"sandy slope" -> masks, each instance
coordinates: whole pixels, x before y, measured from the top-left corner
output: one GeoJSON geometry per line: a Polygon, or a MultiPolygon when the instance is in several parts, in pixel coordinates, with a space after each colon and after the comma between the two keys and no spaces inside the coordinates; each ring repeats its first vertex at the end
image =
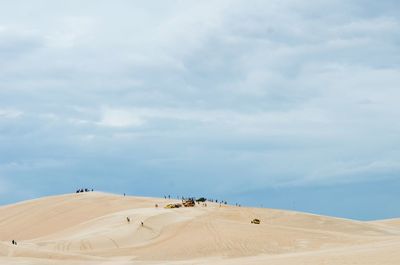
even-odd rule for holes
{"type": "Polygon", "coordinates": [[[208,203],[208,207],[198,206],[193,208],[165,209],[161,207],[173,200],[150,198],[129,197],[95,192],[49,197],[20,203],[0,208],[0,264],[222,264],[364,264],[400,264],[400,220],[394,220],[363,222],[278,210],[234,207],[208,203]],[[250,224],[250,220],[256,217],[263,221],[260,225],[250,224]],[[18,246],[14,246],[9,242],[13,239],[18,240],[18,246]],[[130,224],[125,220],[128,215],[131,219],[130,224]],[[160,207],[155,208],[156,202],[160,207]]]}

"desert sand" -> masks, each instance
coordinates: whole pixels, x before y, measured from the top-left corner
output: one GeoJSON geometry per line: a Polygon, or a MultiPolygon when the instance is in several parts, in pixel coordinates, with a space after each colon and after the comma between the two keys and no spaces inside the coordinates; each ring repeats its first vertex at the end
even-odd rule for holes
{"type": "Polygon", "coordinates": [[[377,264],[381,265],[400,264],[400,219],[365,222],[273,209],[240,207],[210,203],[205,207],[199,204],[192,208],[164,209],[164,205],[179,201],[166,199],[123,196],[97,192],[91,192],[47,197],[0,207],[0,264],[54,264],[58,265],[77,264],[213,264],[222,265],[233,264],[310,265],[377,264]],[[251,224],[252,218],[260,218],[261,224],[251,224]],[[18,246],[11,244],[11,240],[17,240],[18,246]],[[131,221],[127,222],[127,216],[131,221]]]}

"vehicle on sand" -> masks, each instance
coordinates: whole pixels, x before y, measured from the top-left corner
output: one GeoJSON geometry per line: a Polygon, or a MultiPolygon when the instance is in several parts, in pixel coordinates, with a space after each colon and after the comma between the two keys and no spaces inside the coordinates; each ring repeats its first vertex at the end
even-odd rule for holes
{"type": "Polygon", "coordinates": [[[189,200],[184,200],[183,202],[183,206],[188,207],[194,207],[195,205],[195,201],[192,199],[187,199],[189,200]]]}
{"type": "Polygon", "coordinates": [[[167,209],[178,208],[182,207],[182,204],[178,203],[174,203],[176,204],[168,204],[165,206],[163,207],[167,209]]]}

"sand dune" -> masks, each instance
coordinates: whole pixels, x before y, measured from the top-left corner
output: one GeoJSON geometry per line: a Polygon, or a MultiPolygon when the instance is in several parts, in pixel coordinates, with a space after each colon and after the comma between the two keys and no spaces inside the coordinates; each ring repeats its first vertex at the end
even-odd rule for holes
{"type": "Polygon", "coordinates": [[[198,205],[194,208],[164,209],[162,206],[175,201],[156,198],[130,197],[94,192],[48,197],[0,207],[0,264],[222,264],[392,264],[400,265],[400,220],[395,219],[371,222],[362,222],[281,210],[237,207],[208,203],[208,208],[198,205]],[[249,223],[252,218],[262,219],[260,226],[249,223]],[[17,247],[10,243],[13,239],[18,241],[17,247]],[[131,223],[127,222],[126,217],[130,217],[131,223]],[[155,203],[161,206],[156,208],[155,203]]]}

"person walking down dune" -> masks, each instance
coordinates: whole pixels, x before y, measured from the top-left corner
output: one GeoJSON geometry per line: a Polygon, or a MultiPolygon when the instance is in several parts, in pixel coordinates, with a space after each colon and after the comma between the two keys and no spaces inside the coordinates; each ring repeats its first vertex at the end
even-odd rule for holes
{"type": "Polygon", "coordinates": [[[128,223],[130,223],[130,218],[128,217],[126,218],[128,223]]]}

